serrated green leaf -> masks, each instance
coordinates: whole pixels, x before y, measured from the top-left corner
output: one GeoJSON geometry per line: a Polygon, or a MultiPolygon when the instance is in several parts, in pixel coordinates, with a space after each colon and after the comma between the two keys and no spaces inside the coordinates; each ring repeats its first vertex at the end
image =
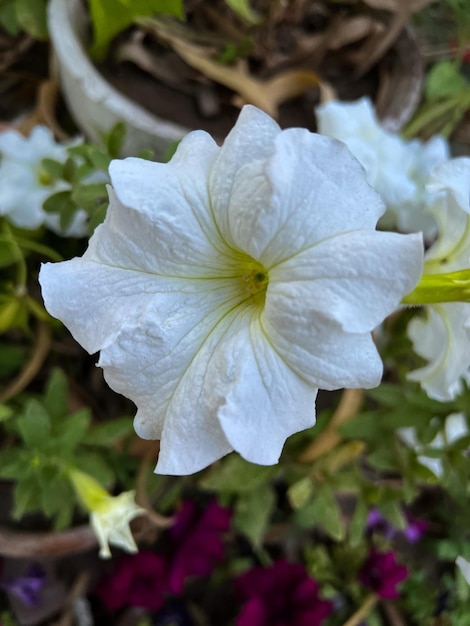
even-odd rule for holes
{"type": "Polygon", "coordinates": [[[45,447],[49,441],[50,437],[50,420],[46,410],[37,400],[34,399],[29,401],[26,407],[25,414],[19,418],[17,423],[21,435],[26,445],[34,449],[45,447]]]}
{"type": "Polygon", "coordinates": [[[205,489],[218,492],[235,493],[242,493],[256,489],[262,485],[267,483],[276,471],[276,467],[255,465],[248,462],[238,455],[232,454],[224,459],[222,463],[213,468],[204,476],[200,482],[201,487],[205,489]]]}
{"type": "Polygon", "coordinates": [[[235,505],[233,524],[236,529],[249,539],[253,546],[258,547],[262,544],[263,537],[268,527],[271,515],[274,509],[276,500],[275,495],[272,490],[268,485],[262,485],[256,489],[243,493],[239,496],[235,505]]]}
{"type": "Polygon", "coordinates": [[[124,417],[94,426],[84,438],[82,443],[95,446],[109,446],[133,433],[134,431],[132,418],[124,417]]]}

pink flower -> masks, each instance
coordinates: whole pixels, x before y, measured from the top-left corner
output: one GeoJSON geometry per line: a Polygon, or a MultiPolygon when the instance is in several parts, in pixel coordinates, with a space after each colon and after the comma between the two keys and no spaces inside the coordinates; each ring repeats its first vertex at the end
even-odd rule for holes
{"type": "Polygon", "coordinates": [[[224,550],[223,535],[229,528],[232,514],[231,510],[220,506],[216,500],[212,500],[201,513],[193,501],[185,501],[177,515],[175,523],[169,532],[175,547],[170,565],[169,580],[170,590],[177,595],[182,592],[186,578],[193,576],[205,576],[210,574],[218,562],[222,559],[224,550]]]}
{"type": "Polygon", "coordinates": [[[134,555],[126,555],[118,561],[113,572],[100,583],[96,590],[98,596],[109,611],[114,611],[125,606],[131,606],[140,607],[152,611],[157,611],[165,604],[168,587],[167,567],[165,561],[158,555],[148,550],[134,555]]]}
{"type": "Polygon", "coordinates": [[[360,572],[359,576],[362,583],[371,589],[380,597],[386,599],[397,599],[399,595],[396,588],[397,584],[406,578],[408,574],[407,568],[397,563],[393,551],[382,553],[372,550],[365,562],[360,572]]]}
{"type": "Polygon", "coordinates": [[[319,599],[317,582],[309,577],[303,565],[289,563],[284,560],[279,560],[268,569],[261,567],[256,567],[240,576],[237,580],[237,589],[245,603],[236,621],[236,626],[320,626],[322,622],[332,611],[332,603],[319,599]]]}

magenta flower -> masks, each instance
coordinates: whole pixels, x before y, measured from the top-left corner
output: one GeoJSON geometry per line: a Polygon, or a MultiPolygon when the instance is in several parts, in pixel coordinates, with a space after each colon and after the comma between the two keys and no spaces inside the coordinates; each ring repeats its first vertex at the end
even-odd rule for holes
{"type": "Polygon", "coordinates": [[[320,599],[318,593],[318,583],[309,577],[303,565],[289,563],[284,560],[279,560],[268,569],[258,566],[241,575],[236,582],[239,595],[245,602],[241,612],[238,616],[235,626],[320,626],[322,622],[332,611],[332,603],[320,599]]]}
{"type": "Polygon", "coordinates": [[[395,555],[392,551],[383,553],[372,550],[367,558],[360,571],[359,576],[362,583],[371,589],[380,597],[386,599],[396,599],[399,595],[396,588],[397,584],[407,577],[408,572],[406,567],[396,562],[395,555]]]}
{"type": "Polygon", "coordinates": [[[118,561],[112,573],[103,580],[96,589],[97,595],[109,611],[114,611],[125,606],[141,607],[150,611],[156,611],[163,607],[168,593],[168,586],[167,565],[161,557],[153,552],[144,551],[133,555],[126,555],[118,561]]]}
{"type": "Polygon", "coordinates": [[[177,515],[175,523],[169,532],[174,545],[174,549],[169,570],[169,587],[174,594],[182,593],[185,580],[191,576],[207,576],[213,571],[215,565],[222,559],[224,550],[223,535],[229,529],[232,514],[231,510],[220,506],[216,500],[212,500],[201,513],[193,501],[185,501],[177,515]]]}

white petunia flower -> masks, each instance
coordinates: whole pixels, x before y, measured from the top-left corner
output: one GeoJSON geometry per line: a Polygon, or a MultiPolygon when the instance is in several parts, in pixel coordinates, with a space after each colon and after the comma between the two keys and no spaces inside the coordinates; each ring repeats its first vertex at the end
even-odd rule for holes
{"type": "MultiPolygon", "coordinates": [[[[462,381],[470,381],[470,303],[462,302],[449,302],[425,306],[425,316],[413,318],[408,326],[407,333],[413,344],[414,351],[420,356],[428,361],[427,365],[408,374],[410,380],[418,381],[429,396],[440,401],[446,401],[455,398],[462,389],[462,381]]],[[[430,179],[428,187],[441,195],[432,206],[439,228],[438,239],[425,255],[425,274],[441,274],[470,268],[470,158],[461,157],[450,161],[436,168],[430,179]]]]}
{"type": "Polygon", "coordinates": [[[43,202],[52,194],[69,189],[69,185],[64,181],[59,180],[55,181],[41,168],[41,161],[46,157],[63,163],[68,159],[67,146],[56,143],[50,130],[43,126],[36,126],[26,138],[15,130],[8,130],[0,133],[0,215],[6,216],[14,226],[30,230],[35,229],[44,224],[58,234],[72,236],[82,236],[87,233],[86,222],[87,214],[83,211],[78,211],[69,227],[64,231],[59,227],[59,216],[45,213],[42,208],[43,202]]]}
{"type": "Polygon", "coordinates": [[[110,544],[120,548],[130,553],[134,553],[138,550],[129,525],[133,519],[146,513],[146,511],[135,503],[135,491],[124,492],[116,496],[111,496],[95,479],[80,470],[69,470],[68,475],[81,501],[90,513],[90,522],[97,537],[100,547],[100,558],[111,558],[110,544]]]}
{"type": "Polygon", "coordinates": [[[439,452],[445,450],[446,448],[469,434],[468,424],[464,413],[453,413],[448,416],[445,421],[443,431],[438,433],[430,443],[425,446],[420,443],[415,428],[403,428],[399,430],[400,436],[405,443],[410,447],[416,450],[420,463],[429,469],[438,477],[443,476],[443,466],[441,458],[429,454],[429,452],[435,451],[439,452]]]}
{"type": "Polygon", "coordinates": [[[422,236],[377,232],[374,227],[384,208],[380,197],[365,181],[362,168],[342,143],[299,129],[281,130],[269,116],[248,105],[221,148],[204,131],[189,133],[168,165],[131,158],[110,163],[110,204],[105,222],[96,230],[83,257],[42,267],[40,279],[47,310],[65,323],[77,340],[91,353],[102,350],[99,362],[111,387],[133,400],[138,408],[134,426],[141,437],[162,439],[157,471],[169,474],[192,474],[234,449],[249,461],[261,464],[276,464],[287,436],[313,425],[317,388],[368,387],[379,385],[383,367],[370,333],[415,285],[422,270],[422,236]]]}
{"type": "Polygon", "coordinates": [[[374,108],[370,100],[365,97],[355,102],[347,103],[332,101],[319,106],[316,110],[319,132],[343,141],[365,168],[367,180],[382,196],[387,206],[387,212],[379,224],[387,228],[397,226],[401,230],[407,232],[422,231],[428,240],[436,234],[436,223],[429,209],[436,195],[425,189],[425,184],[433,168],[449,159],[449,147],[444,137],[435,137],[426,143],[416,140],[408,142],[395,133],[389,132],[382,127],[377,119],[374,108]]]}

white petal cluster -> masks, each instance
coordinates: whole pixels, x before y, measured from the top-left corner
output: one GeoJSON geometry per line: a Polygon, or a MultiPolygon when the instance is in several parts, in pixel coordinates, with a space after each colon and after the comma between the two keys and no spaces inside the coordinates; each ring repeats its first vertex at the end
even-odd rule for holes
{"type": "MultiPolygon", "coordinates": [[[[456,397],[462,389],[462,382],[470,380],[470,303],[458,302],[451,302],[426,306],[423,316],[417,316],[409,323],[407,331],[415,352],[428,361],[427,365],[408,374],[410,380],[418,381],[430,397],[442,401],[447,401],[456,397]]],[[[451,272],[470,268],[470,158],[460,157],[435,168],[428,185],[431,191],[440,194],[432,208],[439,227],[438,239],[425,255],[425,274],[437,274],[451,272]]]]}
{"type": "Polygon", "coordinates": [[[365,97],[355,102],[347,103],[332,101],[318,107],[316,111],[319,132],[343,141],[365,168],[368,182],[381,194],[387,206],[387,212],[379,224],[387,228],[397,227],[403,232],[413,232],[422,231],[426,239],[432,238],[436,233],[436,223],[429,209],[434,201],[434,194],[425,189],[425,184],[433,168],[449,159],[449,148],[445,139],[437,136],[425,143],[418,140],[406,141],[399,135],[385,130],[378,121],[371,101],[365,97]]]}
{"type": "Polygon", "coordinates": [[[41,165],[42,159],[47,158],[64,163],[68,155],[66,146],[56,143],[51,131],[43,126],[35,126],[28,137],[23,137],[17,130],[8,130],[0,133],[0,215],[6,216],[13,225],[24,229],[33,230],[44,224],[50,229],[61,235],[82,236],[86,233],[85,212],[79,211],[65,232],[60,229],[59,216],[45,213],[42,208],[43,202],[52,194],[68,189],[68,185],[63,181],[52,181],[41,165]]]}
{"type": "Polygon", "coordinates": [[[105,222],[97,228],[83,257],[42,267],[40,280],[49,313],[62,320],[76,338],[90,353],[101,351],[99,363],[110,386],[137,403],[135,427],[140,437],[162,439],[157,472],[169,474],[193,474],[234,449],[249,461],[261,464],[276,464],[287,436],[313,425],[316,390],[379,385],[383,367],[370,332],[399,305],[401,298],[415,287],[422,271],[422,236],[379,232],[374,229],[385,208],[378,194],[365,181],[363,169],[342,143],[298,128],[281,131],[275,121],[257,109],[247,105],[221,148],[205,131],[189,133],[168,165],[131,158],[110,163],[110,204],[105,222]]]}

